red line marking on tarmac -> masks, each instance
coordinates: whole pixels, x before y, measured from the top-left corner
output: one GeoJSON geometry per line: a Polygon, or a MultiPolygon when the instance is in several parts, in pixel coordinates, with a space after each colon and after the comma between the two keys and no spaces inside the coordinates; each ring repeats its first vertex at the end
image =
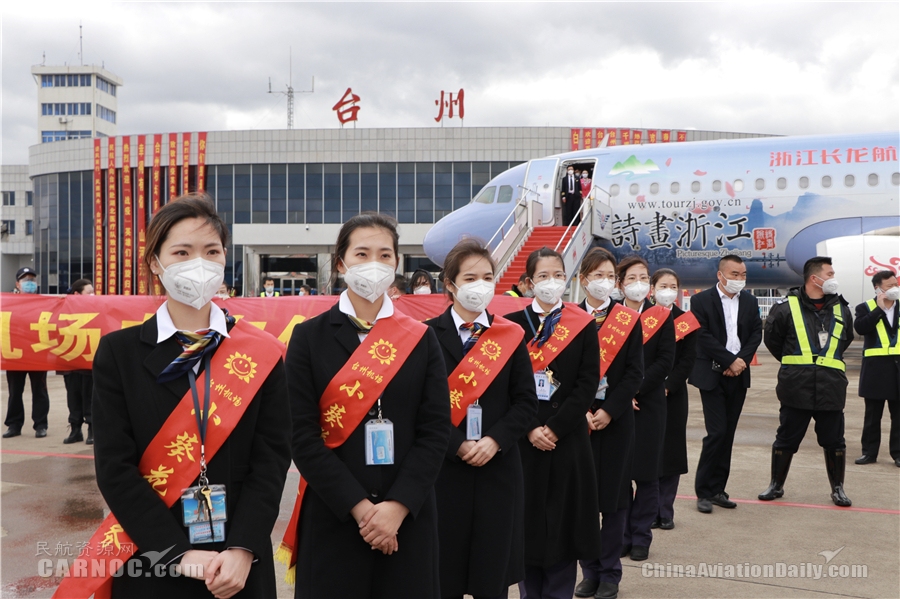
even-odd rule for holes
{"type": "Polygon", "coordinates": [[[44,452],[19,450],[0,450],[0,454],[34,455],[38,456],[71,458],[88,459],[94,459],[94,455],[86,455],[63,453],[44,452]]]}
{"type": "MultiPolygon", "coordinates": [[[[809,504],[788,502],[739,499],[730,499],[736,503],[790,507],[794,507],[814,509],[833,510],[874,513],[894,515],[900,515],[900,510],[895,510],[875,508],[847,507],[842,507],[834,505],[829,505],[809,504]]],[[[677,495],[678,499],[692,500],[696,501],[697,497],[693,496],[677,495]]]]}

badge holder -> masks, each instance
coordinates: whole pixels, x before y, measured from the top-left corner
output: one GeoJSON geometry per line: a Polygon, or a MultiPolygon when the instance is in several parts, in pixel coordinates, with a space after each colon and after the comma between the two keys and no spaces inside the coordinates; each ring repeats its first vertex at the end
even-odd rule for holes
{"type": "Polygon", "coordinates": [[[482,409],[477,398],[475,402],[467,407],[467,424],[466,428],[467,440],[477,441],[482,438],[482,409]]]}
{"type": "Polygon", "coordinates": [[[606,394],[609,386],[606,374],[601,379],[599,384],[598,389],[595,395],[595,399],[602,401],[606,399],[606,394]]]}
{"type": "Polygon", "coordinates": [[[829,332],[824,330],[820,330],[818,334],[819,345],[820,349],[824,349],[828,342],[829,336],[829,332]]]}
{"type": "Polygon", "coordinates": [[[367,422],[365,427],[366,449],[366,465],[394,465],[394,452],[393,423],[389,420],[382,418],[381,397],[377,401],[377,418],[367,422]]]}
{"type": "Polygon", "coordinates": [[[552,396],[558,389],[560,385],[553,377],[552,371],[547,369],[534,373],[535,384],[536,386],[537,399],[541,401],[549,401],[552,396]]]}

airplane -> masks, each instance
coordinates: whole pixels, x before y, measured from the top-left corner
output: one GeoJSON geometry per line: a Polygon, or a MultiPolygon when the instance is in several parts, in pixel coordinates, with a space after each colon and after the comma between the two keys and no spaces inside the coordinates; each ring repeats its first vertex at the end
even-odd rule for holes
{"type": "MultiPolygon", "coordinates": [[[[739,254],[748,264],[748,288],[786,288],[801,284],[804,261],[829,249],[853,247],[853,267],[870,275],[885,269],[900,271],[900,178],[897,155],[900,133],[887,132],[868,134],[768,137],[730,140],[607,146],[608,135],[598,147],[529,160],[494,177],[469,203],[444,217],[429,230],[422,246],[433,263],[441,265],[448,251],[463,237],[477,237],[488,243],[496,258],[511,258],[501,245],[515,221],[523,221],[522,213],[533,210],[522,251],[529,250],[528,233],[547,226],[571,225],[560,221],[560,189],[568,164],[592,172],[592,190],[583,207],[585,217],[573,236],[585,241],[577,255],[565,254],[568,269],[574,270],[588,246],[606,247],[619,259],[634,253],[645,257],[652,270],[667,266],[678,271],[683,287],[706,287],[714,280],[719,256],[739,254]]],[[[514,284],[520,272],[509,272],[505,282],[514,284]]],[[[498,284],[497,294],[509,288],[498,284]]]]}

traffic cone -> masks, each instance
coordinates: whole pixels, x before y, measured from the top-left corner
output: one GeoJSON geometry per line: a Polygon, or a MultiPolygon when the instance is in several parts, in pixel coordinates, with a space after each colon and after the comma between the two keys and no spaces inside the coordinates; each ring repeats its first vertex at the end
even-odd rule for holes
{"type": "Polygon", "coordinates": [[[750,364],[750,366],[757,366],[761,365],[759,361],[758,360],[757,355],[755,352],[752,360],[750,364]]]}

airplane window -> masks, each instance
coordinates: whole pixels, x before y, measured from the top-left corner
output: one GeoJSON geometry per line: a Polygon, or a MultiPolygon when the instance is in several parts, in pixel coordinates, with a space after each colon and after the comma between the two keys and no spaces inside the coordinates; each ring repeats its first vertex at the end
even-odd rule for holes
{"type": "Polygon", "coordinates": [[[715,193],[721,191],[721,181],[717,180],[714,180],[712,184],[712,189],[715,193]]]}
{"type": "Polygon", "coordinates": [[[822,187],[826,188],[830,188],[832,183],[831,178],[831,177],[827,175],[822,177],[822,187]]]}
{"type": "Polygon", "coordinates": [[[739,179],[734,181],[733,187],[734,191],[739,192],[743,191],[743,189],[744,185],[742,180],[739,179]]]}
{"type": "Polygon", "coordinates": [[[701,188],[701,185],[699,181],[693,181],[691,185],[691,188],[693,192],[699,192],[701,188]]]}
{"type": "Polygon", "coordinates": [[[512,200],[513,194],[513,189],[510,185],[505,185],[500,187],[498,196],[497,203],[508,203],[512,200]]]}
{"type": "Polygon", "coordinates": [[[878,184],[879,178],[878,180],[878,175],[874,173],[868,175],[868,184],[871,186],[877,186],[878,184]]]}
{"type": "Polygon", "coordinates": [[[777,179],[777,188],[782,190],[786,188],[786,179],[783,177],[781,177],[777,179]]]}
{"type": "Polygon", "coordinates": [[[676,194],[679,192],[680,186],[678,182],[673,182],[670,187],[671,193],[676,194]]]}
{"type": "Polygon", "coordinates": [[[809,184],[809,178],[804,176],[799,179],[798,183],[800,188],[804,189],[808,188],[809,184]]]}
{"type": "Polygon", "coordinates": [[[620,188],[618,184],[614,184],[610,186],[610,195],[613,196],[618,196],[620,191],[620,188]]]}
{"type": "Polygon", "coordinates": [[[891,180],[893,185],[900,185],[900,173],[896,172],[892,174],[892,176],[891,180]]]}
{"type": "Polygon", "coordinates": [[[755,182],[755,186],[756,190],[763,190],[765,186],[765,180],[761,178],[757,178],[755,182]]]}
{"type": "Polygon", "coordinates": [[[475,199],[474,202],[485,204],[489,204],[493,203],[496,190],[496,186],[486,187],[475,199]]]}
{"type": "Polygon", "coordinates": [[[855,183],[855,177],[852,175],[846,175],[844,179],[844,183],[846,187],[853,187],[855,183]]]}
{"type": "Polygon", "coordinates": [[[639,191],[639,185],[636,183],[634,183],[630,185],[629,192],[631,195],[637,195],[639,191]]]}
{"type": "Polygon", "coordinates": [[[650,185],[650,193],[656,195],[654,194],[658,194],[659,190],[659,184],[655,182],[650,185]]]}

